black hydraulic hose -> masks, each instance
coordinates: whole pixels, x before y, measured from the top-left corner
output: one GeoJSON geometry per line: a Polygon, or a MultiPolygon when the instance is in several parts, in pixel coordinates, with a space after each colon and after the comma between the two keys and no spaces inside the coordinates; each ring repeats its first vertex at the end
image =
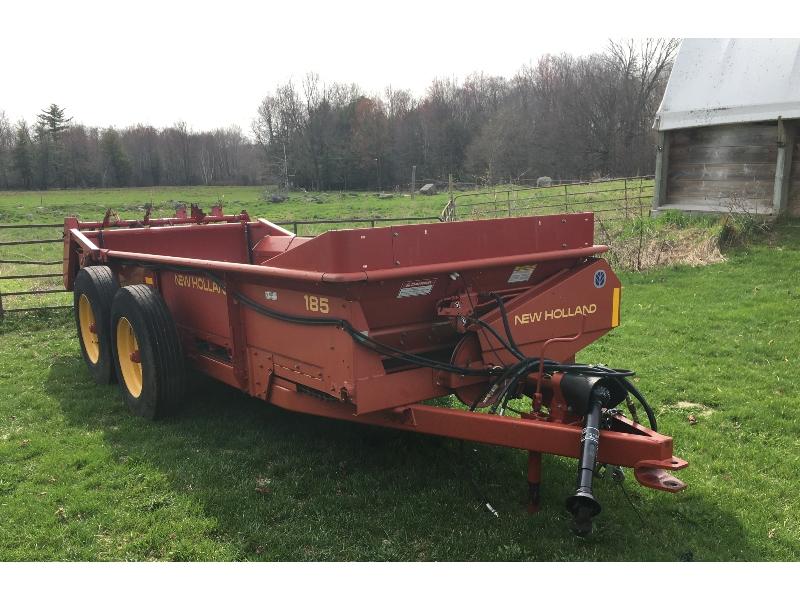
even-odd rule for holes
{"type": "Polygon", "coordinates": [[[518,368],[512,373],[506,376],[508,381],[500,393],[494,407],[495,410],[498,404],[508,399],[513,389],[518,385],[521,378],[526,377],[530,373],[539,369],[540,363],[539,359],[527,359],[526,361],[519,363],[518,368]]]}
{"type": "MultiPolygon", "coordinates": [[[[644,396],[633,383],[624,377],[619,380],[620,382],[627,391],[637,399],[647,415],[651,431],[658,432],[656,417],[654,411],[647,401],[644,396]]],[[[601,368],[610,375],[615,371],[607,367],[597,367],[601,368]]]]}
{"type": "Polygon", "coordinates": [[[513,355],[519,360],[525,360],[527,357],[519,351],[519,349],[512,345],[506,340],[502,338],[496,330],[489,324],[479,318],[473,317],[471,320],[487,330],[513,355]]]}
{"type": "MultiPolygon", "coordinates": [[[[477,310],[473,302],[471,294],[467,294],[466,297],[469,303],[472,310],[472,314],[477,316],[477,310]]],[[[500,357],[496,350],[492,348],[492,353],[496,358],[498,363],[504,367],[508,367],[505,363],[500,357]]],[[[494,330],[492,330],[495,336],[499,340],[505,345],[505,343],[494,330]]],[[[487,325],[489,324],[483,324],[491,329],[493,329],[487,325]]],[[[466,317],[462,317],[463,320],[466,317]]],[[[488,338],[487,341],[488,344],[488,338]]]]}
{"type": "Polygon", "coordinates": [[[651,431],[658,432],[656,419],[654,411],[641,393],[635,386],[635,385],[628,380],[624,378],[620,380],[622,384],[630,394],[631,393],[638,400],[647,415],[651,431]]]}
{"type": "Polygon", "coordinates": [[[627,377],[635,376],[635,372],[630,370],[615,369],[611,369],[597,365],[575,364],[560,364],[559,371],[581,375],[603,377],[623,380],[627,377]]]}
{"type": "MultiPolygon", "coordinates": [[[[473,403],[470,410],[475,410],[478,404],[491,398],[497,396],[499,400],[502,400],[517,380],[522,376],[533,370],[538,370],[539,366],[539,358],[527,358],[505,370],[482,398],[480,397],[473,403]],[[503,382],[507,382],[502,387],[503,382]]],[[[555,361],[545,361],[549,363],[555,361]]]]}
{"type": "Polygon", "coordinates": [[[501,314],[502,321],[509,345],[521,356],[525,356],[519,349],[513,337],[508,318],[504,302],[498,294],[493,292],[489,295],[496,301],[501,314]]]}

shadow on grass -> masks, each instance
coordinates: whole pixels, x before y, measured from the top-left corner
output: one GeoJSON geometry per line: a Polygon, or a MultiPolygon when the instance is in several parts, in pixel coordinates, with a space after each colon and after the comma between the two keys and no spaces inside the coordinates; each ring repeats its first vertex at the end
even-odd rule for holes
{"type": "Polygon", "coordinates": [[[193,497],[216,523],[215,540],[231,548],[236,559],[275,560],[709,560],[755,558],[738,521],[695,492],[673,495],[651,492],[627,480],[627,496],[611,481],[598,481],[596,492],[604,508],[592,537],[586,540],[573,537],[563,502],[574,486],[575,461],[553,457],[544,458],[543,510],[533,517],[526,514],[525,456],[523,452],[365,426],[297,414],[274,408],[217,382],[198,375],[185,407],[175,417],[152,424],[129,415],[114,389],[97,388],[97,394],[76,394],[74,380],[88,378],[80,357],[61,357],[52,364],[46,384],[47,392],[59,401],[70,426],[101,431],[115,458],[129,465],[146,464],[164,474],[174,494],[193,497]],[[488,498],[501,515],[497,519],[484,508],[482,497],[488,498]]]}

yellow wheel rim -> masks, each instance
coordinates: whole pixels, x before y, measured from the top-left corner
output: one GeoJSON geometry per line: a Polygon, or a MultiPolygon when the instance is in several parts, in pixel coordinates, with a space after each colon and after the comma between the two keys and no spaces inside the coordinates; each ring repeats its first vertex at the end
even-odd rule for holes
{"type": "Polygon", "coordinates": [[[96,323],[95,316],[90,301],[86,295],[82,294],[79,299],[78,310],[80,333],[83,345],[88,358],[92,364],[97,364],[100,356],[99,339],[96,330],[96,323]]]}
{"type": "Polygon", "coordinates": [[[132,396],[138,398],[141,393],[143,383],[142,368],[140,360],[138,342],[132,326],[126,317],[121,317],[117,324],[116,333],[116,339],[117,353],[121,371],[126,388],[132,396]]]}

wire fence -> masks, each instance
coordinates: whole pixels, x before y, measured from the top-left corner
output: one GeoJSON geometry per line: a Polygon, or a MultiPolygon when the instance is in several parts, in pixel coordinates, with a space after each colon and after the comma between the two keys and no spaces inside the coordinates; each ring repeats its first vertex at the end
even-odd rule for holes
{"type": "MultiPolygon", "coordinates": [[[[394,224],[481,219],[591,211],[595,216],[596,242],[606,244],[619,239],[621,233],[631,223],[648,215],[652,203],[654,184],[652,176],[589,182],[576,182],[540,187],[509,185],[469,192],[451,193],[450,198],[440,215],[400,217],[378,217],[319,220],[283,220],[274,223],[291,230],[295,235],[314,236],[331,229],[371,227],[394,224]]],[[[29,239],[7,239],[0,234],[0,318],[6,313],[42,310],[63,310],[71,307],[68,293],[60,287],[61,271],[52,267],[61,266],[60,249],[54,246],[63,242],[63,238],[40,233],[36,230],[63,229],[63,223],[0,224],[0,233],[22,230],[33,237],[29,239]],[[59,298],[63,303],[55,304],[51,299],[59,298]]]]}
{"type": "Polygon", "coordinates": [[[510,186],[503,188],[465,193],[453,194],[441,214],[441,219],[446,221],[509,217],[526,215],[531,216],[561,213],[592,211],[603,220],[626,219],[640,215],[652,205],[654,183],[652,175],[640,177],[589,182],[579,182],[543,187],[524,187],[510,186]]]}
{"type": "MultiPolygon", "coordinates": [[[[0,240],[0,269],[5,265],[12,265],[12,274],[3,274],[0,270],[0,319],[7,313],[46,310],[60,310],[72,308],[72,303],[53,304],[40,301],[43,296],[58,296],[62,299],[69,299],[68,292],[62,288],[54,287],[59,283],[53,280],[62,277],[62,273],[47,268],[44,272],[30,272],[32,266],[37,271],[41,267],[62,265],[62,260],[36,260],[32,258],[7,258],[4,249],[11,248],[30,247],[43,258],[53,254],[49,249],[54,244],[63,244],[63,237],[53,238],[0,240]],[[28,300],[26,304],[20,305],[21,300],[28,300]]],[[[328,230],[332,224],[335,229],[369,227],[381,225],[438,221],[439,217],[434,215],[413,217],[379,217],[321,220],[300,220],[280,221],[274,222],[280,226],[290,228],[295,235],[313,236],[328,230]]],[[[41,228],[62,229],[63,223],[50,223],[18,224],[0,224],[0,231],[20,229],[25,230],[41,228]]]]}
{"type": "MultiPolygon", "coordinates": [[[[49,236],[45,233],[30,239],[0,239],[0,289],[0,319],[7,313],[71,308],[71,304],[53,303],[66,298],[68,293],[60,286],[61,272],[52,267],[62,266],[62,260],[53,258],[60,250],[60,246],[53,249],[55,244],[62,245],[63,237],[49,236]],[[29,256],[19,256],[21,252],[29,256]],[[41,267],[51,267],[45,270],[41,267]]],[[[11,224],[0,224],[0,232],[19,230],[27,231],[41,229],[63,229],[63,223],[15,223],[11,224]]]]}
{"type": "Polygon", "coordinates": [[[486,219],[584,212],[593,212],[596,243],[611,246],[608,259],[615,267],[637,271],[659,263],[664,245],[663,232],[654,227],[649,217],[654,193],[654,179],[652,175],[632,178],[612,179],[589,182],[566,183],[544,187],[521,187],[511,186],[487,191],[453,194],[441,214],[441,220],[448,221],[486,219]]]}

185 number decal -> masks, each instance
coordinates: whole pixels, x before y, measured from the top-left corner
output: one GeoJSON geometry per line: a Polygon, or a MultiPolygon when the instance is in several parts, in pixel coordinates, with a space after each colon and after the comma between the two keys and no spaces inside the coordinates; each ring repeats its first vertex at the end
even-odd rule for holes
{"type": "Polygon", "coordinates": [[[314,312],[329,313],[329,298],[310,295],[304,295],[305,307],[307,311],[314,312]]]}

